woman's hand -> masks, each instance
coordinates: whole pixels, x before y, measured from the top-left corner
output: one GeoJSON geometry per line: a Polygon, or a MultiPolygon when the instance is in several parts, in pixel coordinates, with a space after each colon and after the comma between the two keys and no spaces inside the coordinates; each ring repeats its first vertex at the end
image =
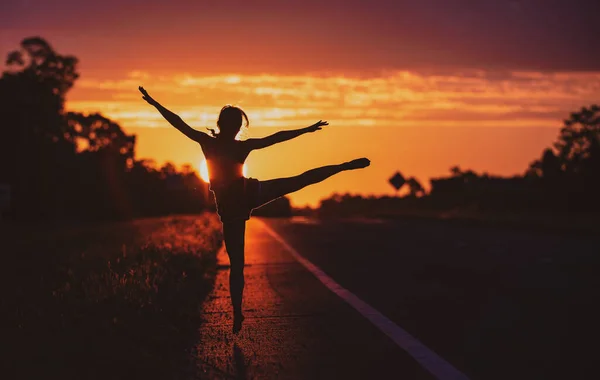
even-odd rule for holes
{"type": "Polygon", "coordinates": [[[147,92],[142,86],[139,86],[139,90],[142,94],[143,95],[142,99],[146,100],[149,104],[154,105],[156,104],[156,102],[147,92]]]}
{"type": "Polygon", "coordinates": [[[307,128],[308,132],[313,132],[323,129],[320,127],[328,125],[328,123],[329,122],[320,120],[320,121],[312,125],[307,128]]]}

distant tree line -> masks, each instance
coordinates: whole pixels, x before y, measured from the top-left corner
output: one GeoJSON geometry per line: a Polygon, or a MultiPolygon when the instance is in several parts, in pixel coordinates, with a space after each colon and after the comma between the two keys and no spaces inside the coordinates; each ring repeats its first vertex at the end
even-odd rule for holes
{"type": "Polygon", "coordinates": [[[97,113],[85,114],[65,111],[65,97],[78,78],[77,58],[58,54],[43,38],[34,37],[22,40],[19,50],[8,54],[5,70],[0,78],[0,184],[10,185],[11,201],[10,209],[5,212],[5,217],[17,220],[49,220],[64,219],[78,220],[119,219],[175,213],[194,213],[213,206],[212,198],[208,195],[207,186],[189,166],[178,170],[170,163],[158,168],[152,161],[135,159],[135,136],[126,134],[117,123],[97,113]]]}
{"type": "Polygon", "coordinates": [[[330,198],[322,200],[318,212],[322,216],[332,216],[390,214],[407,211],[440,210],[462,210],[483,212],[512,211],[517,212],[596,213],[600,212],[600,106],[591,105],[571,114],[565,121],[553,146],[545,149],[540,158],[532,162],[522,175],[508,177],[496,176],[485,173],[479,174],[471,170],[463,170],[456,166],[450,169],[451,176],[430,179],[431,189],[428,194],[413,176],[403,184],[409,188],[409,195],[402,197],[366,197],[335,194],[330,198]]]}

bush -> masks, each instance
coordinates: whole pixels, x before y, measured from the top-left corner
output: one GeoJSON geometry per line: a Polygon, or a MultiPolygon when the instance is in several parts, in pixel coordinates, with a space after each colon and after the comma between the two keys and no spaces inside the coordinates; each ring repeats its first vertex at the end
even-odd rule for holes
{"type": "Polygon", "coordinates": [[[53,278],[54,288],[46,281],[41,292],[25,299],[21,298],[17,308],[18,315],[13,347],[15,375],[9,378],[34,378],[41,377],[101,379],[130,378],[176,378],[188,376],[195,368],[192,352],[201,320],[200,306],[213,286],[217,251],[222,242],[220,227],[213,216],[205,216],[199,225],[175,221],[156,233],[152,243],[146,244],[131,252],[124,250],[108,258],[80,255],[47,268],[47,278],[53,278]]]}

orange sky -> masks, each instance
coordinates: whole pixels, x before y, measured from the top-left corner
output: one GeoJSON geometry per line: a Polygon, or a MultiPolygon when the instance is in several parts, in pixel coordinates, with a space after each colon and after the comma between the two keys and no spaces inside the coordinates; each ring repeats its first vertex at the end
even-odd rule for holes
{"type": "Polygon", "coordinates": [[[119,122],[126,131],[137,135],[137,157],[198,166],[203,158],[198,147],[169,126],[156,110],[142,101],[136,87],[143,85],[154,97],[196,128],[213,127],[221,106],[232,103],[243,107],[250,117],[249,137],[263,136],[282,129],[301,128],[322,119],[331,124],[323,130],[249,155],[248,175],[262,179],[294,175],[310,168],[365,156],[373,160],[370,169],[345,173],[291,195],[294,205],[315,204],[335,191],[377,195],[394,193],[387,180],[396,170],[427,183],[430,177],[446,175],[452,165],[503,175],[520,174],[555,138],[568,113],[600,100],[600,62],[593,44],[593,0],[571,8],[541,0],[501,2],[486,0],[479,2],[430,0],[402,3],[389,0],[320,2],[309,0],[300,3],[269,0],[216,2],[212,1],[107,0],[100,2],[30,0],[26,2],[8,2],[0,11],[0,54],[16,49],[23,38],[38,35],[48,40],[58,53],[78,56],[81,76],[67,98],[67,110],[101,113],[119,122]]]}
{"type": "Polygon", "coordinates": [[[82,77],[69,97],[68,109],[80,111],[96,110],[120,122],[127,132],[138,134],[137,157],[153,158],[158,162],[191,163],[197,168],[203,158],[199,147],[167,124],[156,110],[141,100],[136,88],[140,83],[160,102],[180,115],[192,126],[201,130],[214,126],[220,107],[227,103],[239,104],[248,112],[251,125],[247,132],[248,137],[264,136],[278,130],[304,127],[320,119],[329,120],[330,126],[321,131],[251,154],[248,161],[248,175],[263,179],[294,175],[316,166],[341,162],[363,156],[372,159],[372,166],[364,171],[346,173],[291,195],[294,205],[316,205],[320,199],[334,192],[381,195],[394,193],[387,180],[397,169],[407,176],[415,176],[427,186],[429,178],[447,174],[450,167],[454,165],[495,174],[509,175],[522,173],[530,162],[555,140],[563,118],[570,112],[600,97],[600,73],[582,73],[492,72],[480,70],[465,71],[458,73],[432,73],[408,71],[391,71],[369,76],[334,74],[277,75],[228,73],[217,75],[195,75],[187,72],[155,75],[146,71],[133,71],[121,77],[113,75],[109,79],[82,77]]]}
{"type": "MultiPolygon", "coordinates": [[[[514,128],[492,127],[484,129],[475,127],[336,127],[332,125],[324,130],[262,150],[252,152],[247,161],[249,176],[264,179],[294,175],[316,166],[341,162],[364,155],[372,160],[372,165],[365,170],[342,173],[316,185],[311,186],[291,195],[294,205],[317,205],[320,199],[334,192],[360,194],[391,195],[395,192],[386,180],[398,169],[406,176],[415,176],[427,184],[430,177],[448,174],[450,167],[456,164],[462,167],[502,174],[520,174],[531,160],[534,153],[539,152],[553,141],[557,130],[552,128],[514,128]]],[[[127,130],[138,135],[137,157],[155,157],[158,161],[169,160],[179,164],[190,162],[198,164],[203,159],[199,147],[177,131],[172,129],[135,127],[127,130]]],[[[263,136],[277,129],[256,127],[249,130],[249,136],[263,136]]]]}

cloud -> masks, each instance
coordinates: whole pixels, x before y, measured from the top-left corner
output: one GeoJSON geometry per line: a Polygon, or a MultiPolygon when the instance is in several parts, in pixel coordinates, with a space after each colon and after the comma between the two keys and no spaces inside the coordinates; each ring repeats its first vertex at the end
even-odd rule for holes
{"type": "Polygon", "coordinates": [[[141,84],[160,102],[180,115],[191,125],[199,128],[213,126],[220,108],[225,104],[236,104],[246,109],[252,125],[281,127],[298,127],[324,118],[334,125],[349,126],[463,125],[468,126],[538,126],[557,127],[569,113],[600,99],[600,72],[507,72],[476,70],[464,70],[454,72],[394,71],[368,76],[348,76],[332,74],[282,75],[254,75],[230,74],[202,76],[185,73],[169,76],[154,76],[147,72],[135,71],[120,80],[107,80],[100,78],[83,79],[78,82],[68,103],[68,109],[86,112],[99,111],[127,126],[152,127],[167,125],[159,114],[142,101],[136,87],[141,84]]]}

